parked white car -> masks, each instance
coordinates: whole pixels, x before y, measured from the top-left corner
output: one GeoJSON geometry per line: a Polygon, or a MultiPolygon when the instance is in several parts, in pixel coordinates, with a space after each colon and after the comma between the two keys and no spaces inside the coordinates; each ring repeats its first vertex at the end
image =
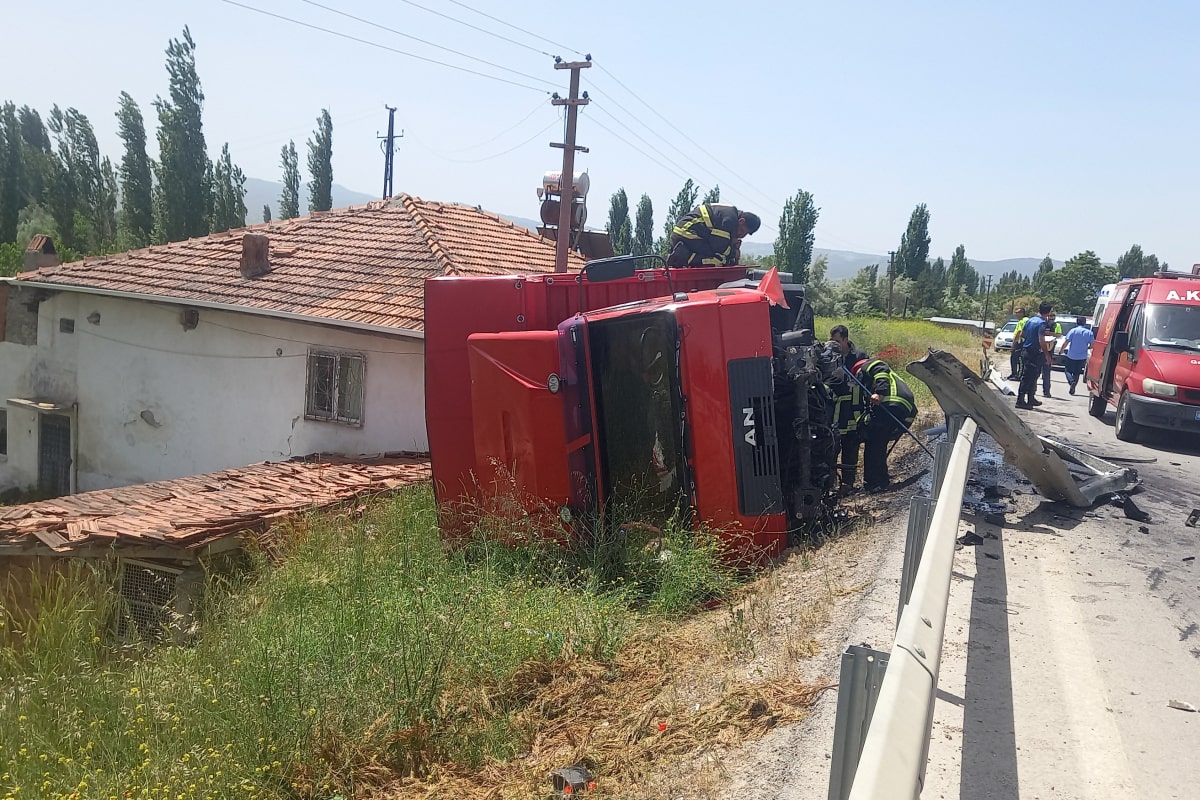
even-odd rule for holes
{"type": "Polygon", "coordinates": [[[994,341],[994,347],[995,351],[1012,349],[1015,332],[1018,319],[1012,318],[1004,325],[996,335],[994,341]]]}

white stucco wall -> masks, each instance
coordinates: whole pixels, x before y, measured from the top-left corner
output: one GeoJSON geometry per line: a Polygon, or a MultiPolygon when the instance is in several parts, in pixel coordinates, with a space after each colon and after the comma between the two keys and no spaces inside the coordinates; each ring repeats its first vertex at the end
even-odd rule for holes
{"type": "MultiPolygon", "coordinates": [[[[355,454],[428,449],[424,420],[423,341],[235,312],[199,309],[199,326],[186,332],[181,323],[182,306],[63,291],[40,304],[37,346],[0,345],[0,390],[4,398],[19,397],[76,406],[77,490],[83,491],[183,476],[317,452],[355,454]],[[364,354],[365,360],[363,427],[305,419],[307,356],[311,347],[364,354]],[[74,333],[59,332],[61,318],[74,319],[74,333]]],[[[37,472],[36,464],[13,463],[24,459],[12,454],[0,466],[0,488],[37,472]]]]}

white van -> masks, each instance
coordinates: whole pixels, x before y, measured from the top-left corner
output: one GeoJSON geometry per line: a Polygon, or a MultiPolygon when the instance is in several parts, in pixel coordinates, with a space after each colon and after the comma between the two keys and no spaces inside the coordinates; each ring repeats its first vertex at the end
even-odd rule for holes
{"type": "Polygon", "coordinates": [[[1097,301],[1090,325],[1094,332],[1102,321],[1103,312],[1108,303],[1111,296],[1117,285],[1118,284],[1107,284],[1100,289],[1097,296],[1097,301]]]}

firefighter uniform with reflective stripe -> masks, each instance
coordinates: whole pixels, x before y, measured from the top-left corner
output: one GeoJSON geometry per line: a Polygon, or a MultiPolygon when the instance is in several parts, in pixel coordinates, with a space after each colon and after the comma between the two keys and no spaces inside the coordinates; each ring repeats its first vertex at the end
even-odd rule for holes
{"type": "Polygon", "coordinates": [[[739,219],[743,214],[734,206],[714,203],[704,203],[679,219],[673,227],[667,265],[672,267],[689,266],[695,267],[732,265],[738,262],[740,255],[738,236],[739,219]]]}
{"type": "Polygon", "coordinates": [[[880,399],[878,405],[872,405],[865,433],[864,462],[864,485],[868,490],[885,488],[891,483],[887,463],[888,445],[903,435],[904,430],[910,427],[916,417],[916,409],[914,395],[906,383],[883,361],[875,359],[869,361],[861,368],[860,379],[880,399]]]}
{"type": "MultiPolygon", "coordinates": [[[[840,381],[830,381],[829,387],[834,396],[834,419],[839,432],[840,452],[840,483],[842,487],[853,487],[857,480],[860,447],[862,442],[862,427],[865,405],[861,386],[843,372],[840,381]]],[[[845,362],[849,367],[868,356],[856,350],[851,342],[850,353],[845,362]]]]}

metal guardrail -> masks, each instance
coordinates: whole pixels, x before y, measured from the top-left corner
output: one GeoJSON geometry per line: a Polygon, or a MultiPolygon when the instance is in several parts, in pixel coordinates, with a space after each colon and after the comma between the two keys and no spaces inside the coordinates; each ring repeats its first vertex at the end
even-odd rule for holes
{"type": "Polygon", "coordinates": [[[891,654],[885,654],[865,648],[849,648],[844,656],[831,770],[829,800],[877,800],[919,796],[923,781],[949,596],[954,553],[965,485],[978,428],[974,420],[956,414],[948,419],[947,441],[938,447],[933,487],[936,499],[931,515],[918,512],[910,517],[901,590],[901,612],[891,654]],[[863,675],[874,675],[883,666],[887,667],[877,694],[863,675]]]}

